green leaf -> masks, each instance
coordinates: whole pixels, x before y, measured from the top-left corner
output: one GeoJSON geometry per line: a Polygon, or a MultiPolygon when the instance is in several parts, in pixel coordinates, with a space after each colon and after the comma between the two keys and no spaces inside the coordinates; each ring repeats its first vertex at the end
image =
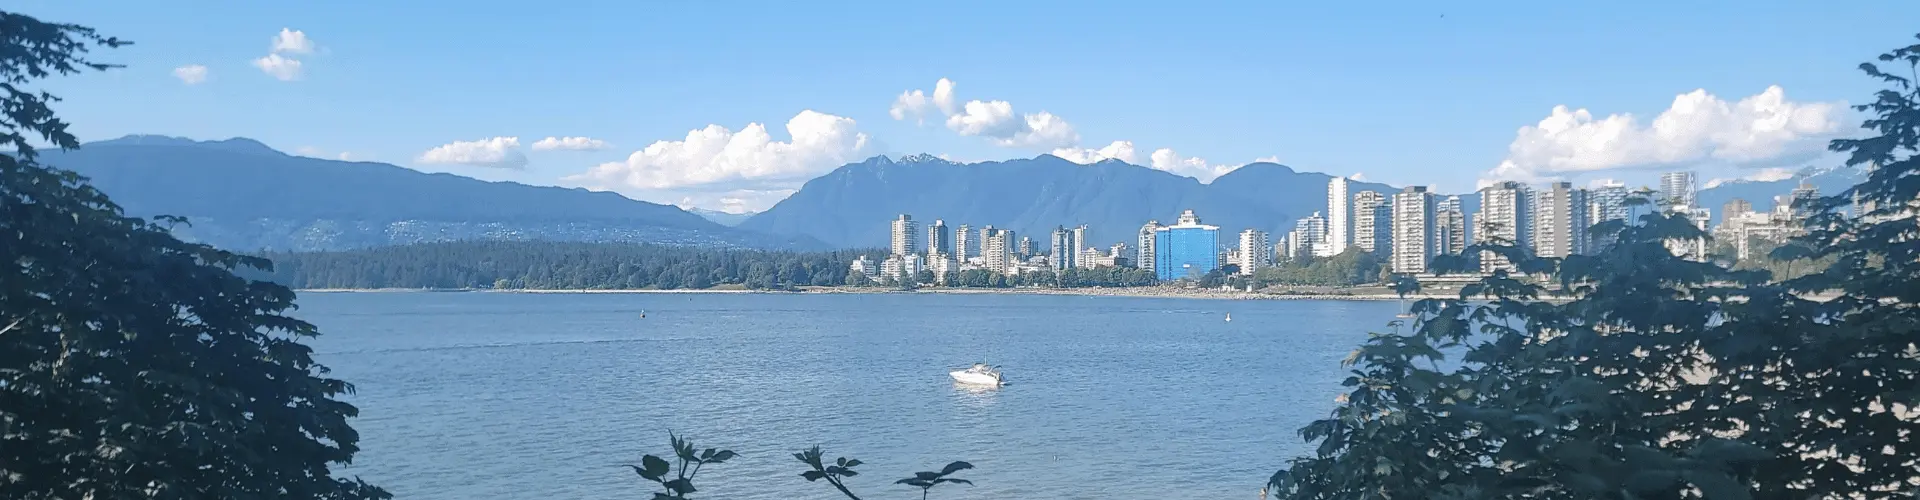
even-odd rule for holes
{"type": "Polygon", "coordinates": [[[652,455],[645,455],[642,460],[642,470],[637,470],[642,477],[658,482],[670,471],[671,467],[670,463],[659,457],[652,455]]]}
{"type": "Polygon", "coordinates": [[[683,496],[696,491],[690,480],[685,478],[680,478],[664,482],[663,486],[668,489],[673,491],[678,495],[683,496]]]}
{"type": "Polygon", "coordinates": [[[972,469],[974,466],[968,462],[960,461],[956,461],[949,464],[943,468],[940,474],[943,475],[949,475],[962,470],[972,469]]]}
{"type": "Polygon", "coordinates": [[[736,453],[730,450],[720,450],[714,454],[712,458],[707,462],[712,463],[721,463],[736,457],[736,453]]]}
{"type": "Polygon", "coordinates": [[[816,481],[827,476],[823,471],[815,470],[810,470],[802,473],[801,476],[810,482],[816,481]]]}

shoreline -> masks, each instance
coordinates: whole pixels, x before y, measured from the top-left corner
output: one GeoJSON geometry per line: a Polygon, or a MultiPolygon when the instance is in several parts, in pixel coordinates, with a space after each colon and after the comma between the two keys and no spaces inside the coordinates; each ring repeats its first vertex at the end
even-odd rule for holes
{"type": "MultiPolygon", "coordinates": [[[[1278,293],[1164,288],[1160,287],[1106,288],[926,288],[913,290],[849,287],[804,287],[793,291],[734,289],[414,289],[398,288],[368,289],[295,289],[299,293],[509,293],[532,294],[765,294],[770,295],[793,294],[945,294],[1053,295],[1076,296],[1224,300],[1332,300],[1383,301],[1401,300],[1396,294],[1361,291],[1353,293],[1306,291],[1295,291],[1278,293]]],[[[1458,298],[1454,293],[1423,293],[1406,297],[1410,300],[1429,298],[1458,298]]]]}

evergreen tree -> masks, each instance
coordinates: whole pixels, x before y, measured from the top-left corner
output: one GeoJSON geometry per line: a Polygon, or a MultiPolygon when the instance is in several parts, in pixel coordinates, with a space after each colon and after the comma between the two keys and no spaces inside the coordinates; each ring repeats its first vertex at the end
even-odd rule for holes
{"type": "Polygon", "coordinates": [[[0,281],[0,499],[232,498],[389,499],[387,492],[363,482],[334,477],[332,467],[349,462],[358,450],[358,435],[347,422],[358,410],[334,397],[352,389],[346,382],[325,377],[301,339],[318,334],[312,325],[284,315],[293,305],[294,293],[282,286],[235,276],[235,269],[269,267],[269,262],[177,240],[167,230],[180,219],[144,220],[130,217],[78,174],[40,163],[29,138],[40,138],[64,150],[79,146],[47,104],[58,99],[22,88],[36,79],[112,67],[87,59],[88,49],[128,43],[77,25],[51,23],[0,10],[0,141],[15,151],[0,158],[0,260],[9,263],[7,278],[0,281]]]}

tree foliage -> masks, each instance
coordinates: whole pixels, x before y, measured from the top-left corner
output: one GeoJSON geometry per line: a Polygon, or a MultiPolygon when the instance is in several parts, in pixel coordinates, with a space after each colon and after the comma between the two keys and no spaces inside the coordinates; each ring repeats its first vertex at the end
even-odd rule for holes
{"type": "Polygon", "coordinates": [[[1255,281],[1261,285],[1337,286],[1350,286],[1377,282],[1381,275],[1381,264],[1374,254],[1362,251],[1356,247],[1330,257],[1305,257],[1285,262],[1275,266],[1258,269],[1255,274],[1255,281]]]}
{"type": "Polygon", "coordinates": [[[75,173],[40,164],[30,141],[37,138],[67,150],[79,145],[48,106],[56,97],[23,88],[33,80],[111,67],[85,58],[89,48],[126,45],[81,26],[50,23],[0,10],[0,140],[16,152],[0,158],[0,261],[10,263],[5,279],[0,279],[0,499],[228,498],[388,498],[389,494],[364,482],[333,477],[332,466],[349,462],[358,449],[358,434],[346,423],[358,410],[334,398],[352,386],[328,377],[299,339],[317,334],[313,326],[283,314],[293,307],[294,294],[285,287],[236,277],[235,269],[269,267],[267,262],[177,240],[161,222],[125,217],[119,207],[75,173]]]}
{"type": "Polygon", "coordinates": [[[370,248],[347,251],[267,254],[279,267],[267,278],[295,288],[435,288],[444,289],[489,288],[536,289],[700,289],[727,284],[768,291],[802,286],[835,286],[860,282],[849,275],[849,263],[859,256],[873,257],[881,251],[792,252],[688,247],[642,244],[530,241],[467,241],[370,248]]]}
{"type": "Polygon", "coordinates": [[[1862,109],[1873,138],[1833,141],[1832,150],[1850,154],[1849,165],[1877,164],[1880,168],[1854,189],[1820,201],[1804,236],[1776,258],[1832,263],[1807,275],[1780,280],[1764,269],[1742,270],[1675,257],[1665,242],[1707,236],[1685,219],[1656,212],[1594,227],[1610,244],[1596,255],[1539,260],[1506,245],[1478,245],[1467,252],[1498,251],[1526,274],[1552,276],[1553,289],[1499,272],[1463,288],[1457,298],[1418,301],[1410,333],[1375,334],[1347,360],[1352,370],[1334,412],[1300,430],[1318,449],[1273,476],[1270,485],[1280,498],[1317,499],[1767,499],[1912,498],[1920,477],[1920,308],[1920,230],[1911,214],[1920,193],[1920,95],[1907,77],[1920,62],[1920,44],[1880,57],[1905,68],[1887,72],[1870,63],[1861,68],[1890,86],[1862,109]],[[1840,210],[1857,196],[1878,206],[1867,218],[1850,218],[1840,210]]]}

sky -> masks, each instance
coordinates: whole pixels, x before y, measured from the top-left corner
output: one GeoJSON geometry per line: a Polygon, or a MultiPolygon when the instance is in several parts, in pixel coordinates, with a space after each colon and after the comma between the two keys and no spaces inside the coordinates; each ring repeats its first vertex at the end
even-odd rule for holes
{"type": "Polygon", "coordinates": [[[1249,161],[1276,161],[1298,169],[1458,193],[1495,180],[1651,183],[1662,170],[1693,169],[1704,179],[1773,179],[1800,167],[1839,164],[1823,147],[1828,139],[1857,135],[1860,116],[1846,106],[1869,98],[1879,86],[1854,68],[1888,49],[1913,43],[1920,3],[1904,0],[1697,2],[974,2],[963,4],[752,2],[158,2],[14,0],[7,9],[46,20],[87,25],[137,44],[94,54],[126,68],[50,80],[44,88],[66,99],[55,108],[84,142],[145,133],[201,139],[253,138],[290,154],[383,163],[485,179],[616,191],[635,199],[735,212],[766,209],[814,177],[870,156],[928,153],[964,163],[1053,155],[1084,162],[1115,158],[1208,181],[1249,161]]]}

